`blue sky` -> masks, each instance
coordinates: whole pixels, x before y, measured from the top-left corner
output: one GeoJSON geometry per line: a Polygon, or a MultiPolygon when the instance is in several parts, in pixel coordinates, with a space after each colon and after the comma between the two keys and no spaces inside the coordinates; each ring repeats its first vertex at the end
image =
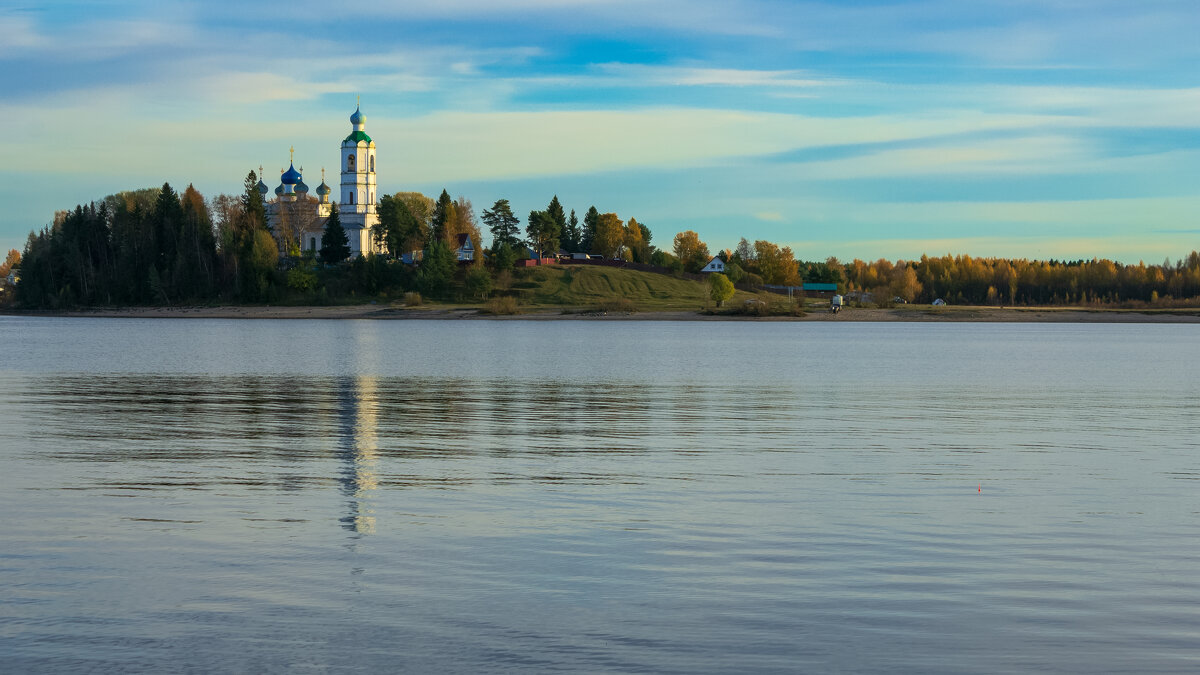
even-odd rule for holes
{"type": "Polygon", "coordinates": [[[16,2],[0,7],[0,201],[0,248],[23,247],[28,230],[46,225],[56,211],[124,189],[193,183],[205,196],[238,192],[247,170],[263,165],[273,186],[293,144],[309,185],[319,183],[321,166],[333,168],[358,95],[378,150],[380,193],[409,190],[467,196],[479,211],[505,196],[520,214],[545,206],[552,195],[581,213],[591,205],[646,223],[664,248],[678,230],[695,229],[712,248],[732,247],[742,236],[790,245],[801,259],[911,258],[926,254],[1163,261],[1200,248],[1200,11],[1193,0],[893,0],[825,2],[758,0],[423,0],[355,2],[297,0],[285,6],[226,2],[16,2]]]}

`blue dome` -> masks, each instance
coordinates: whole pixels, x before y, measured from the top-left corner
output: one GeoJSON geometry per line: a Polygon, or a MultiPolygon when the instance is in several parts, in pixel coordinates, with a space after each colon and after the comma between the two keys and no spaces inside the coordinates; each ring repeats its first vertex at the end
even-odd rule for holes
{"type": "Polygon", "coordinates": [[[296,184],[295,188],[295,192],[303,194],[308,192],[309,190],[308,186],[301,180],[296,184]]]}
{"type": "Polygon", "coordinates": [[[290,165],[288,170],[281,175],[281,182],[286,185],[294,185],[301,181],[301,174],[295,170],[294,166],[290,165]]]}
{"type": "Polygon", "coordinates": [[[361,113],[360,109],[356,105],[356,112],[351,115],[350,120],[352,125],[357,125],[364,124],[366,119],[365,115],[361,113]]]}
{"type": "Polygon", "coordinates": [[[322,183],[317,187],[315,191],[318,195],[322,196],[326,196],[331,193],[331,189],[323,180],[322,183]]]}
{"type": "Polygon", "coordinates": [[[258,183],[257,188],[260,193],[264,195],[269,192],[269,188],[261,179],[258,183]]]}
{"type": "Polygon", "coordinates": [[[275,195],[280,196],[284,193],[284,189],[282,184],[275,189],[275,195]]]}

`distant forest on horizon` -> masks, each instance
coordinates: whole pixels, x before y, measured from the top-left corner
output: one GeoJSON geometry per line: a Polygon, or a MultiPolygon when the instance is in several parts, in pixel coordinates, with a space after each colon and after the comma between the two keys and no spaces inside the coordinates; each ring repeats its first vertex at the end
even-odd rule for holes
{"type": "MultiPolygon", "coordinates": [[[[263,200],[251,171],[243,194],[204,198],[190,184],[181,195],[170,187],[124,192],[56,214],[53,224],[30,234],[24,252],[11,251],[0,272],[20,271],[15,301],[28,308],[64,308],[81,306],[283,302],[316,304],[395,296],[414,291],[445,300],[485,299],[503,292],[515,261],[528,254],[526,246],[552,254],[560,250],[603,255],[651,265],[666,273],[697,273],[714,256],[695,231],[676,233],[669,251],[651,245],[652,234],[647,225],[590,208],[581,223],[572,209],[569,220],[556,196],[545,210],[530,212],[524,240],[505,199],[481,213],[494,238],[485,264],[455,265],[451,245],[458,232],[481,233],[468,199],[451,200],[445,190],[438,201],[414,192],[381,197],[379,242],[398,242],[425,253],[420,266],[405,265],[386,254],[346,260],[347,254],[306,252],[267,228],[263,200]]],[[[864,291],[884,305],[898,300],[926,304],[940,298],[952,304],[1030,306],[1051,305],[1126,308],[1200,306],[1200,253],[1193,251],[1176,262],[1125,264],[1105,259],[1062,261],[971,257],[967,255],[922,256],[919,260],[798,261],[792,250],[767,241],[742,239],[735,249],[715,252],[726,262],[726,275],[741,289],[754,291],[768,285],[797,286],[805,282],[837,283],[840,292],[864,291]]]]}

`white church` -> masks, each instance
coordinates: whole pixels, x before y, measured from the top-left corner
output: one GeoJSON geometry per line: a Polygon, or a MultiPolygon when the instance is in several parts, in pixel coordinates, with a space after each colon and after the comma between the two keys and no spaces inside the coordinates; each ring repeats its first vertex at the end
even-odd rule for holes
{"type": "MultiPolygon", "coordinates": [[[[346,232],[352,257],[381,252],[371,234],[372,229],[380,223],[376,207],[376,162],[375,143],[365,131],[366,116],[358,108],[350,117],[352,132],[341,142],[340,163],[340,202],[338,206],[340,223],[346,232]]],[[[315,189],[316,199],[309,196],[309,188],[303,181],[301,171],[296,171],[292,157],[288,169],[281,171],[280,184],[275,190],[275,199],[267,200],[269,188],[261,178],[257,187],[265,200],[268,223],[284,251],[297,246],[304,251],[321,249],[323,229],[334,205],[329,201],[332,190],[326,183],[323,168],[321,184],[315,189]]]]}

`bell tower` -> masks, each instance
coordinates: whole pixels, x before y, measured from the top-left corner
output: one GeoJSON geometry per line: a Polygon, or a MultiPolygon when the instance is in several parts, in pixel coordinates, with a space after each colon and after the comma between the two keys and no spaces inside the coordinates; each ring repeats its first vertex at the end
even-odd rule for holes
{"type": "Polygon", "coordinates": [[[376,194],[375,145],[364,129],[366,118],[358,106],[351,116],[352,132],[343,141],[341,147],[341,185],[339,210],[341,214],[375,214],[376,194]]]}

